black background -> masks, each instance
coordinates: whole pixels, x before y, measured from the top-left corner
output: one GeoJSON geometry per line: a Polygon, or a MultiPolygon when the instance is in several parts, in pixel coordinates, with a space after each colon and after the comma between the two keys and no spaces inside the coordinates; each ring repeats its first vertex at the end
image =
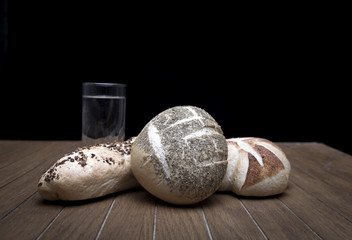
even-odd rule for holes
{"type": "Polygon", "coordinates": [[[303,21],[294,14],[287,18],[282,15],[273,19],[259,18],[253,21],[238,22],[229,15],[217,22],[211,15],[184,23],[179,16],[169,21],[165,17],[152,19],[148,14],[138,18],[134,15],[120,18],[118,14],[105,14],[99,11],[76,14],[78,8],[69,10],[50,4],[47,11],[40,11],[33,5],[9,9],[9,48],[1,69],[1,93],[0,98],[1,114],[0,139],[43,140],[79,140],[81,136],[81,104],[82,82],[114,82],[127,84],[127,100],[126,137],[136,136],[148,121],[163,110],[178,105],[194,105],[202,108],[211,114],[221,126],[226,138],[251,136],[262,137],[274,141],[315,141],[324,143],[352,154],[349,138],[352,134],[351,127],[349,72],[347,71],[346,34],[342,25],[331,23],[332,17],[307,14],[303,21]],[[21,13],[27,17],[25,21],[14,20],[21,13]],[[30,14],[25,10],[28,6],[30,14]]]}

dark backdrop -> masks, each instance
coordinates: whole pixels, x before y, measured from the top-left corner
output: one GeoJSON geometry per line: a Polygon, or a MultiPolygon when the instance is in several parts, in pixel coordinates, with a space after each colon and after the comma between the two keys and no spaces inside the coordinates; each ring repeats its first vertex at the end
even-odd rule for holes
{"type": "Polygon", "coordinates": [[[127,110],[126,137],[136,136],[146,123],[158,113],[170,107],[181,105],[193,105],[203,108],[213,116],[221,126],[227,138],[250,136],[262,137],[274,141],[313,141],[325,143],[348,153],[352,153],[349,138],[352,134],[351,126],[349,73],[345,59],[344,32],[336,27],[325,24],[329,19],[319,22],[303,22],[277,21],[273,24],[262,25],[259,21],[242,31],[231,25],[227,28],[198,24],[182,29],[175,22],[162,25],[147,24],[143,21],[135,22],[95,22],[91,16],[58,18],[61,10],[52,10],[47,12],[37,11],[32,7],[35,14],[23,21],[11,20],[11,7],[9,17],[10,29],[8,50],[1,67],[0,105],[1,109],[0,139],[67,140],[79,140],[81,136],[81,82],[114,82],[127,84],[127,110]]]}

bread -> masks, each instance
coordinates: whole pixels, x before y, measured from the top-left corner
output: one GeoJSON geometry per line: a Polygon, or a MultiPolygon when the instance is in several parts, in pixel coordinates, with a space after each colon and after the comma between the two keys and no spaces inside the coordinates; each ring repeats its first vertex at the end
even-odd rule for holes
{"type": "Polygon", "coordinates": [[[238,195],[247,196],[266,196],[278,194],[284,191],[288,184],[290,169],[290,164],[283,151],[276,145],[270,141],[260,138],[233,138],[227,140],[228,148],[228,167],[225,176],[219,189],[221,191],[232,191],[238,195]]]}
{"type": "Polygon", "coordinates": [[[134,138],[123,142],[119,142],[111,144],[102,144],[89,147],[80,148],[70,154],[65,156],[60,159],[50,168],[43,174],[38,183],[38,191],[42,198],[49,200],[81,200],[99,197],[115,192],[120,191],[139,186],[132,173],[130,165],[130,151],[134,138]]]}
{"type": "Polygon", "coordinates": [[[137,137],[131,151],[131,165],[133,173],[140,184],[149,192],[159,198],[167,202],[175,204],[190,204],[198,202],[208,197],[216,191],[220,185],[225,174],[227,165],[227,143],[220,127],[212,117],[206,112],[199,108],[191,106],[181,106],[168,109],[159,114],[150,121],[143,129],[137,137]]]}

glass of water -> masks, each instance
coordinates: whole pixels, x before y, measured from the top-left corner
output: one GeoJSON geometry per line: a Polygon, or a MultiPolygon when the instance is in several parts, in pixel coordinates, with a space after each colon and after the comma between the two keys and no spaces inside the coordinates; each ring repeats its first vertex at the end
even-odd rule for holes
{"type": "Polygon", "coordinates": [[[84,145],[93,145],[103,143],[119,141],[123,141],[125,137],[125,123],[126,101],[126,84],[106,83],[90,83],[86,82],[83,83],[82,108],[82,140],[84,145]]]}

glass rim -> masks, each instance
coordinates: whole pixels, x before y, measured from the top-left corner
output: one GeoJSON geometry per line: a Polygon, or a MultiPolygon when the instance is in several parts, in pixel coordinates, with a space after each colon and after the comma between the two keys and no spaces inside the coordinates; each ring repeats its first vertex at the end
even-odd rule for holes
{"type": "Polygon", "coordinates": [[[91,85],[92,86],[99,86],[112,87],[116,86],[117,87],[126,87],[126,84],[118,83],[110,83],[94,82],[82,82],[82,85],[85,86],[91,85]]]}

